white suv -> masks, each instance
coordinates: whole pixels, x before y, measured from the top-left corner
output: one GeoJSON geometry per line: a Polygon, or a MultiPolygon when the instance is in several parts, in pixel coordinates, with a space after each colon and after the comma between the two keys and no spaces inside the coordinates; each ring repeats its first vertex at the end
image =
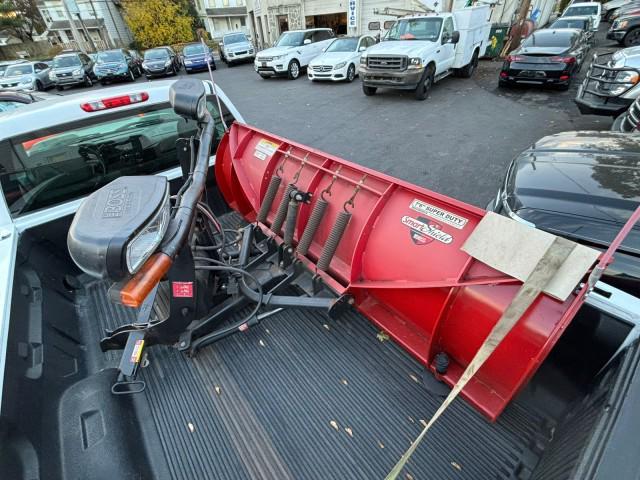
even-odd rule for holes
{"type": "Polygon", "coordinates": [[[306,68],[310,61],[322,52],[334,38],[333,30],[326,28],[318,29],[296,30],[283,32],[273,47],[259,52],[254,63],[255,71],[263,78],[268,78],[272,76],[285,75],[290,79],[297,79],[300,75],[302,68],[306,68]]]}

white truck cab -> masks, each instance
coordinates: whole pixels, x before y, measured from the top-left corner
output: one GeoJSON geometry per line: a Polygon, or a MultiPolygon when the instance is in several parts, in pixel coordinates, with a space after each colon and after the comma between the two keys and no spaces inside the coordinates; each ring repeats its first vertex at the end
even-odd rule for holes
{"type": "Polygon", "coordinates": [[[330,28],[316,28],[318,29],[296,30],[283,32],[272,48],[265,49],[258,54],[254,63],[254,70],[263,78],[268,78],[274,76],[286,76],[292,80],[298,79],[302,69],[307,67],[311,60],[320,54],[331,42],[336,37],[330,28]]]}
{"type": "MultiPolygon", "coordinates": [[[[414,90],[416,99],[424,101],[432,84],[453,73],[469,78],[476,68],[479,57],[483,56],[487,47],[490,28],[490,8],[486,5],[465,8],[449,13],[430,13],[399,18],[384,35],[380,43],[369,48],[361,57],[360,74],[365,95],[374,95],[379,87],[409,90],[414,90]]],[[[375,25],[370,25],[370,29],[375,29],[375,25]]]]}

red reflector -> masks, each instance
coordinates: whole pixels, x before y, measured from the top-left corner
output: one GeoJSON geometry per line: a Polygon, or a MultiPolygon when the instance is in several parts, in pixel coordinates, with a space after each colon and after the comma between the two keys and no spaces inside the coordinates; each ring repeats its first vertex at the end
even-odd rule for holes
{"type": "Polygon", "coordinates": [[[576,58],[575,57],[567,56],[557,56],[551,58],[551,61],[554,62],[564,63],[571,64],[576,62],[576,58]]]}
{"type": "Polygon", "coordinates": [[[569,80],[569,75],[561,75],[559,79],[562,81],[569,80]]]}
{"type": "Polygon", "coordinates": [[[126,95],[106,98],[99,100],[82,104],[81,107],[85,112],[92,112],[119,107],[146,101],[149,97],[148,93],[143,92],[126,95]]]}
{"type": "Polygon", "coordinates": [[[507,78],[508,76],[507,72],[502,71],[501,73],[500,71],[500,77],[503,78],[507,78]]]}

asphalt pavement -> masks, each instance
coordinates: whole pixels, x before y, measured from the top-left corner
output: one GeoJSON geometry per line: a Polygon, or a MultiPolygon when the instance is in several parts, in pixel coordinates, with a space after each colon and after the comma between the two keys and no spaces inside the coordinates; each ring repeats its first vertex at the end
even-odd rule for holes
{"type": "MultiPolygon", "coordinates": [[[[612,118],[581,115],[573,102],[579,83],[575,80],[569,91],[535,87],[506,89],[498,88],[499,61],[482,60],[472,79],[449,77],[434,85],[427,100],[422,102],[414,100],[412,93],[380,89],[374,97],[367,97],[362,93],[360,79],[350,83],[313,83],[304,76],[294,81],[281,78],[263,79],[254,72],[252,64],[238,65],[230,68],[219,62],[214,78],[249,123],[268,131],[470,203],[484,207],[494,195],[511,159],[521,151],[543,136],[570,130],[609,130],[612,118]]],[[[597,37],[598,49],[610,48],[601,31],[597,37]]],[[[201,78],[209,78],[206,72],[192,75],[201,78]]],[[[75,88],[64,93],[81,92],[75,88]]],[[[580,73],[586,73],[586,61],[580,73]]]]}

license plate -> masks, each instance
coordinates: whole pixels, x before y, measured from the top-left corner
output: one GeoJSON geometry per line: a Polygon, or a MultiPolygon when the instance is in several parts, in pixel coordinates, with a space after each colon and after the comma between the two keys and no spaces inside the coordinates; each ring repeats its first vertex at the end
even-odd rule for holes
{"type": "Polygon", "coordinates": [[[542,78],[546,77],[546,73],[543,71],[533,71],[530,70],[526,71],[522,71],[520,75],[520,76],[528,78],[542,78]]]}
{"type": "Polygon", "coordinates": [[[262,67],[266,67],[267,66],[267,62],[262,62],[262,67]]]}

